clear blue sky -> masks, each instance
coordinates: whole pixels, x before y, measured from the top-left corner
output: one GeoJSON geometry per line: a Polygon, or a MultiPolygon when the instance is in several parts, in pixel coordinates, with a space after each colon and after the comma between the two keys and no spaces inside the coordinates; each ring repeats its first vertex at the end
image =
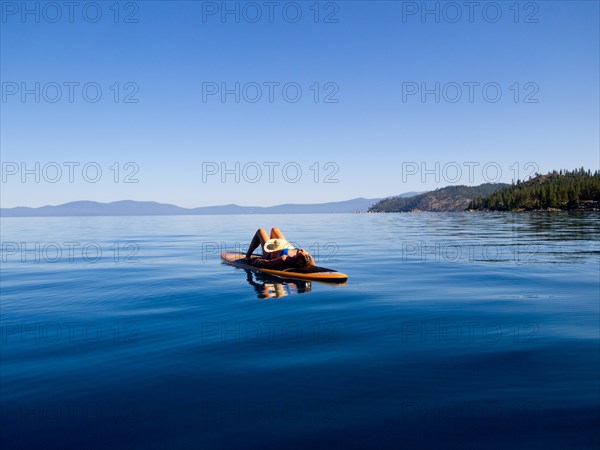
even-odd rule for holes
{"type": "MultiPolygon", "coordinates": [[[[221,17],[221,2],[121,2],[117,16],[112,2],[100,2],[102,15],[94,24],[95,9],[82,2],[72,11],[39,2],[39,24],[35,13],[23,14],[21,2],[2,2],[1,43],[1,142],[3,169],[2,206],[57,204],[75,200],[153,200],[187,206],[223,204],[260,205],[325,202],[359,197],[383,197],[409,191],[422,191],[450,184],[458,175],[451,164],[437,182],[433,174],[421,179],[422,162],[431,170],[453,162],[464,169],[459,184],[476,184],[496,178],[492,167],[483,178],[483,166],[490,163],[502,169],[502,181],[510,182],[518,162],[522,175],[532,171],[524,165],[530,161],[541,171],[584,166],[595,170],[599,164],[599,2],[518,2],[518,17],[512,2],[498,2],[502,16],[495,22],[496,9],[470,11],[463,5],[460,11],[444,2],[426,2],[428,9],[439,8],[439,15],[421,15],[421,2],[321,2],[317,19],[313,1],[274,5],[272,21],[265,3],[240,3],[239,24],[234,14],[221,17]],[[233,175],[202,178],[204,163],[262,165],[264,171],[256,184],[248,181],[258,175],[251,165],[236,184],[233,175]],[[203,97],[203,83],[231,88],[240,83],[240,103],[230,93],[223,103],[219,94],[203,97]],[[85,181],[80,170],[87,163],[95,163],[104,170],[98,182],[85,181]],[[11,174],[22,162],[35,171],[35,162],[40,163],[40,181],[11,174]],[[287,182],[281,169],[285,163],[296,163],[303,171],[298,183],[287,182]],[[297,82],[303,96],[296,104],[283,98],[282,85],[297,82]],[[411,89],[432,88],[440,82],[440,101],[436,104],[434,95],[408,95],[411,89]],[[81,88],[87,83],[98,83],[103,97],[93,104],[93,85],[85,99],[81,88]],[[122,167],[130,161],[137,165],[136,183],[122,183],[122,178],[134,169],[122,167]],[[40,83],[40,103],[29,93],[22,100],[22,87],[35,90],[35,83],[40,83]],[[278,163],[270,184],[266,163],[278,163]],[[323,183],[323,178],[336,169],[336,183],[323,183]],[[277,83],[272,104],[269,100],[268,82],[277,83]],[[262,87],[262,99],[252,104],[256,91],[254,82],[262,87]],[[121,166],[117,184],[110,166],[116,162],[121,166]],[[64,167],[56,183],[48,182],[57,176],[51,163],[64,167]],[[137,87],[136,104],[122,101],[137,87]],[[77,163],[70,184],[66,163],[77,163]],[[475,82],[473,103],[469,101],[468,82],[475,82]],[[502,98],[493,103],[495,85],[502,89],[502,98]],[[465,163],[476,163],[472,181],[465,163]],[[66,83],[75,82],[72,104],[66,83]],[[481,86],[493,83],[485,100],[481,86]],[[261,6],[261,18],[253,24],[257,5],[261,6]],[[53,104],[57,83],[63,95],[53,104]],[[315,83],[319,83],[319,102],[314,102],[315,83]],[[462,96],[457,99],[456,85],[462,86],[462,96]],[[315,183],[315,161],[321,169],[315,183]],[[294,23],[299,4],[302,17],[294,23]],[[127,16],[138,23],[123,23],[127,16]]],[[[297,176],[292,166],[287,173],[288,180],[297,176]]],[[[293,87],[287,91],[290,100],[295,94],[293,87]]],[[[26,5],[35,12],[35,1],[26,5]]]]}

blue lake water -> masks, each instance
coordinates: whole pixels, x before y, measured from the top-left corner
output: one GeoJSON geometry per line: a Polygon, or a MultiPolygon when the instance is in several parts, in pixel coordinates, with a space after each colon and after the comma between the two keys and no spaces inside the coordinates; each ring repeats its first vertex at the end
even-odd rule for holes
{"type": "Polygon", "coordinates": [[[596,213],[474,214],[441,214],[30,218],[2,218],[1,327],[1,358],[2,448],[94,449],[331,448],[583,449],[600,447],[600,348],[599,325],[600,215],[596,213]],[[347,285],[289,282],[255,275],[220,263],[219,250],[246,246],[256,228],[279,226],[289,239],[311,250],[318,263],[349,274],[347,285]]]}

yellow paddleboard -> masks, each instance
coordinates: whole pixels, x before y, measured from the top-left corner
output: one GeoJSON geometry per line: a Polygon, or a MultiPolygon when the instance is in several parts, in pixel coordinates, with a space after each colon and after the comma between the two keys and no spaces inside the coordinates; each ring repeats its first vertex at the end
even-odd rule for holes
{"type": "MultiPolygon", "coordinates": [[[[231,265],[249,270],[256,271],[264,273],[282,278],[295,279],[333,283],[343,283],[347,281],[348,277],[347,275],[334,270],[315,266],[305,269],[294,268],[280,269],[257,267],[244,260],[245,254],[240,252],[228,251],[221,252],[221,258],[223,262],[231,265]]],[[[252,262],[259,257],[253,256],[252,255],[252,262]]]]}

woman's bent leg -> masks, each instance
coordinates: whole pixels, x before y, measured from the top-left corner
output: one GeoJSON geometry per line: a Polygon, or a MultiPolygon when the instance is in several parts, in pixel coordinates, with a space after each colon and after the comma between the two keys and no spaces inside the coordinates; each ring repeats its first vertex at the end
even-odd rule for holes
{"type": "MultiPolygon", "coordinates": [[[[256,249],[260,246],[262,250],[266,241],[269,239],[266,232],[263,228],[259,228],[256,232],[252,240],[246,253],[246,258],[250,258],[255,249],[256,249]]],[[[264,254],[264,250],[262,253],[264,254]]]]}
{"type": "Polygon", "coordinates": [[[281,231],[277,227],[273,227],[271,231],[271,236],[270,234],[271,239],[277,239],[275,238],[281,239],[285,239],[287,240],[281,231]]]}

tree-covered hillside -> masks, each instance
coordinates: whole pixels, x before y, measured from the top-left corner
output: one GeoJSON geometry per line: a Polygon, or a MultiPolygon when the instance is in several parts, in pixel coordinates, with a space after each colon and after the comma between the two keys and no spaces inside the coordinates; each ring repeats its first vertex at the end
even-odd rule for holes
{"type": "Polygon", "coordinates": [[[452,211],[464,211],[469,205],[474,198],[488,196],[500,189],[509,185],[503,184],[488,184],[490,183],[471,187],[462,185],[445,187],[408,198],[392,197],[382,200],[374,205],[368,210],[371,212],[409,212],[414,210],[435,212],[452,211]]]}
{"type": "Polygon", "coordinates": [[[539,175],[525,182],[519,181],[514,184],[487,196],[483,195],[473,200],[469,205],[469,209],[478,210],[510,211],[517,210],[539,210],[552,208],[564,210],[583,209],[596,209],[600,207],[600,171],[593,172],[582,168],[574,171],[554,171],[545,175],[539,175]]]}

